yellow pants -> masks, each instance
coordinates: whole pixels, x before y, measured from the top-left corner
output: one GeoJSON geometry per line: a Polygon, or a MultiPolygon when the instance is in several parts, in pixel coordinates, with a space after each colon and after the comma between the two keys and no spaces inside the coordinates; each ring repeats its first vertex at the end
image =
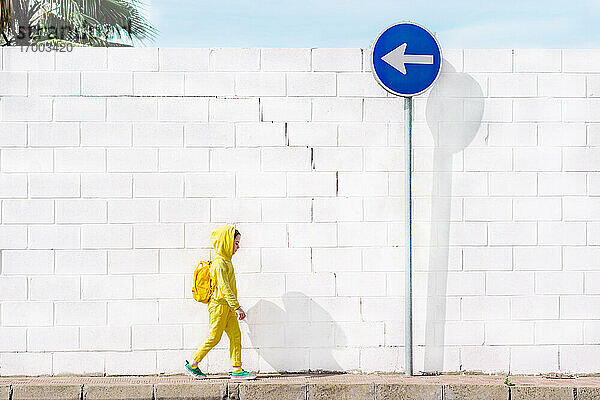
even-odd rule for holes
{"type": "Polygon", "coordinates": [[[207,340],[196,350],[193,356],[194,360],[199,363],[214,346],[219,343],[222,336],[223,331],[225,331],[230,341],[230,357],[232,366],[241,366],[241,334],[236,313],[230,306],[210,301],[208,308],[210,316],[210,328],[207,340]]]}

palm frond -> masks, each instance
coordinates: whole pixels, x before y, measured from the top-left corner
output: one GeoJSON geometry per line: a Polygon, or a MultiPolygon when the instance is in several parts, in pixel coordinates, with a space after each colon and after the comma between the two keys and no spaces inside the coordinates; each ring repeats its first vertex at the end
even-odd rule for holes
{"type": "Polygon", "coordinates": [[[89,46],[118,46],[127,45],[114,40],[140,41],[157,39],[158,30],[147,22],[140,10],[144,8],[144,3],[140,0],[0,0],[0,2],[7,1],[14,1],[13,16],[11,20],[11,25],[15,33],[14,38],[17,44],[34,43],[45,43],[49,40],[56,39],[89,46]],[[40,31],[29,35],[29,27],[41,26],[40,31]],[[21,36],[19,32],[27,34],[26,39],[21,36]]]}
{"type": "Polygon", "coordinates": [[[147,23],[145,19],[138,10],[143,7],[144,3],[139,0],[104,0],[100,2],[96,0],[56,0],[60,3],[77,3],[80,8],[82,18],[85,24],[94,25],[100,25],[109,33],[119,38],[126,37],[131,40],[135,38],[139,40],[154,40],[157,36],[158,30],[147,23]]]}
{"type": "Polygon", "coordinates": [[[12,11],[12,0],[0,0],[0,8],[1,6],[0,15],[0,30],[4,33],[9,27],[12,11]]]}

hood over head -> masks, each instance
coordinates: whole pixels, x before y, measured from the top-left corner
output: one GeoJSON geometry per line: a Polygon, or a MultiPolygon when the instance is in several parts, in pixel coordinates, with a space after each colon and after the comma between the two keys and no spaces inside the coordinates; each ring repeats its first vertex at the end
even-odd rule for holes
{"type": "Polygon", "coordinates": [[[211,241],[217,255],[223,257],[225,260],[230,261],[233,254],[233,247],[235,231],[235,227],[228,225],[224,225],[215,229],[211,234],[211,241]]]}

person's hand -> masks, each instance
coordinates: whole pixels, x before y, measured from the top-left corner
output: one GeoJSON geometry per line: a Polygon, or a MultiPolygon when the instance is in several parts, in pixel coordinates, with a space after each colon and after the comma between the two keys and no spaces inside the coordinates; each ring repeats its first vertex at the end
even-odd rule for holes
{"type": "Polygon", "coordinates": [[[239,308],[235,310],[235,311],[237,315],[238,320],[242,320],[246,317],[246,313],[244,311],[240,306],[239,308]]]}

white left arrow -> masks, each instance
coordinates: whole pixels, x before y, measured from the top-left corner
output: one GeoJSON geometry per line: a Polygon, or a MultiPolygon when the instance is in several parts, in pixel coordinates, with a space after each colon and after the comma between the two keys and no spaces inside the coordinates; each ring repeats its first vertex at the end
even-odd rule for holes
{"type": "Polygon", "coordinates": [[[396,48],[382,57],[381,59],[399,71],[406,76],[406,71],[405,64],[433,64],[433,55],[416,55],[404,54],[408,43],[403,43],[402,45],[396,48]]]}

